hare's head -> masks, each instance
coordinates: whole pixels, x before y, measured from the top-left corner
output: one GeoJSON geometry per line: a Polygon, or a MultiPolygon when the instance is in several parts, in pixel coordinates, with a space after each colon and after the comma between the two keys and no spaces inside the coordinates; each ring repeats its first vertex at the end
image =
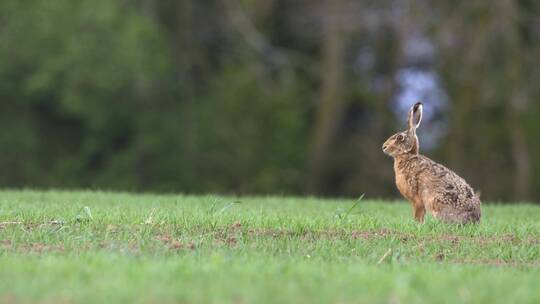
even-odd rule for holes
{"type": "Polygon", "coordinates": [[[416,130],[419,126],[422,119],[423,106],[421,102],[417,102],[410,110],[408,116],[408,129],[404,131],[395,134],[386,140],[382,147],[384,153],[390,156],[395,157],[408,154],[419,154],[419,145],[418,138],[416,134],[416,130]]]}

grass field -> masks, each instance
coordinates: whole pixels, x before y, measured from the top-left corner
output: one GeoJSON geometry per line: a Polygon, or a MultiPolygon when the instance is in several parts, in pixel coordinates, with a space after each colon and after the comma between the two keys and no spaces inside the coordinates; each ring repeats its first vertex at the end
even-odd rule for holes
{"type": "Polygon", "coordinates": [[[430,218],[423,225],[413,222],[409,204],[371,201],[335,200],[277,197],[243,197],[134,195],[96,192],[59,192],[3,191],[0,195],[0,303],[44,302],[49,303],[100,303],[123,302],[146,303],[353,303],[540,303],[540,207],[529,205],[502,206],[484,205],[482,223],[476,226],[458,227],[441,224],[430,218]]]}

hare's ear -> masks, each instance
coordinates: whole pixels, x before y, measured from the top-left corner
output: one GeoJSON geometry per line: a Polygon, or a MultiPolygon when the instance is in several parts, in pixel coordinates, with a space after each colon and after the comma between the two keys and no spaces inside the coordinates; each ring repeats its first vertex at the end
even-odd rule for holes
{"type": "Polygon", "coordinates": [[[422,119],[423,109],[423,105],[421,102],[417,102],[410,110],[408,116],[409,131],[411,131],[415,132],[417,127],[418,128],[420,124],[422,119]]]}

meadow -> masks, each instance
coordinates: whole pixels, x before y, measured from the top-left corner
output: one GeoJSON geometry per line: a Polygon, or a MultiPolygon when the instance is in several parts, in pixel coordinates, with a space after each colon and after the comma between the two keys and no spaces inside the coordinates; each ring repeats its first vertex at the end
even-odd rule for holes
{"type": "Polygon", "coordinates": [[[388,202],[365,199],[361,200],[278,197],[244,197],[161,195],[97,192],[40,191],[0,191],[0,303],[244,303],[510,303],[540,303],[540,207],[526,204],[512,205],[484,204],[482,224],[462,227],[442,224],[429,217],[424,224],[413,222],[410,205],[402,201],[388,202]]]}

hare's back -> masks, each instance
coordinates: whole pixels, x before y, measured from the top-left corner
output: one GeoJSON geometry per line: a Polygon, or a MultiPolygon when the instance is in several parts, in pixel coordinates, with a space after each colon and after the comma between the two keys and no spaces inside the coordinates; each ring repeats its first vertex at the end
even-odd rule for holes
{"type": "Polygon", "coordinates": [[[445,209],[446,207],[450,207],[465,211],[468,210],[473,209],[476,204],[479,204],[479,201],[470,185],[462,178],[454,172],[446,167],[433,161],[426,157],[424,157],[424,161],[429,163],[422,175],[422,178],[424,186],[423,192],[426,197],[424,198],[432,203],[434,211],[445,209]]]}

